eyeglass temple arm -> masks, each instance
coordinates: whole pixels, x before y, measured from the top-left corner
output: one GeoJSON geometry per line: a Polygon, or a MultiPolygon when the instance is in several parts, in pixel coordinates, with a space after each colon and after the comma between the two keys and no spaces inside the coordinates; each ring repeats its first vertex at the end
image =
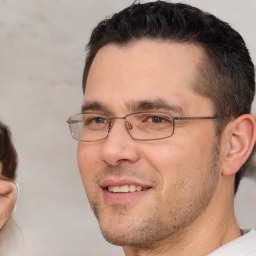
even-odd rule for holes
{"type": "Polygon", "coordinates": [[[212,117],[173,117],[174,120],[196,120],[211,119],[216,119],[223,118],[225,117],[214,116],[212,117]]]}

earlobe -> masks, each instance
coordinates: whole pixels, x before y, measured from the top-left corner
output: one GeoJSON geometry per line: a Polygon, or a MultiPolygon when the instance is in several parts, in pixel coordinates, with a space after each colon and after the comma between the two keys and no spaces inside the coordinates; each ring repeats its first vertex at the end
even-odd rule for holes
{"type": "Polygon", "coordinates": [[[252,151],[253,147],[255,143],[256,131],[255,121],[252,115],[248,114],[245,114],[240,116],[234,120],[229,124],[225,135],[227,139],[225,143],[226,143],[225,147],[226,149],[223,161],[222,172],[223,175],[234,175],[243,165],[249,157],[252,151]]]}

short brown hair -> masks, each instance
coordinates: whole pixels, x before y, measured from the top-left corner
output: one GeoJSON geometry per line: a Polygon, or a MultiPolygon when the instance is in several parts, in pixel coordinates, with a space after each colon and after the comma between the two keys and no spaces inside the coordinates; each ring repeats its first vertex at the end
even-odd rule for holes
{"type": "MultiPolygon", "coordinates": [[[[194,90],[199,94],[211,98],[215,106],[216,116],[226,117],[216,122],[216,133],[220,135],[227,122],[243,114],[247,114],[251,112],[251,107],[255,93],[255,75],[254,66],[245,43],[241,35],[228,24],[220,20],[214,16],[190,5],[160,1],[143,4],[133,4],[129,7],[100,22],[93,31],[89,42],[87,46],[87,53],[83,76],[83,92],[85,90],[88,74],[92,63],[98,51],[104,46],[109,44],[126,45],[137,40],[144,39],[148,39],[181,43],[185,43],[197,45],[204,50],[205,56],[204,62],[199,68],[198,84],[194,85],[194,90]]],[[[240,181],[245,171],[246,164],[236,173],[235,188],[236,192],[240,181]]]]}

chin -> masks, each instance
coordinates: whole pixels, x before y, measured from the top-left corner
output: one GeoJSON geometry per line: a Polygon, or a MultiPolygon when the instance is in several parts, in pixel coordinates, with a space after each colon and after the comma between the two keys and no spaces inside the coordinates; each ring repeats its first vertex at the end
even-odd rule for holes
{"type": "MultiPolygon", "coordinates": [[[[119,246],[128,246],[144,248],[150,247],[154,242],[162,240],[171,235],[172,229],[168,228],[160,222],[152,221],[146,223],[141,223],[141,225],[133,225],[137,222],[130,223],[126,225],[122,225],[122,220],[114,222],[117,224],[112,223],[112,225],[103,225],[107,223],[100,223],[100,227],[102,234],[106,241],[112,244],[119,246]]],[[[174,233],[174,228],[173,231],[174,233]]]]}
{"type": "Polygon", "coordinates": [[[135,236],[131,234],[129,236],[128,232],[125,232],[125,231],[121,234],[118,232],[115,233],[114,230],[112,233],[108,232],[106,232],[102,231],[102,234],[105,239],[105,240],[114,245],[119,246],[140,246],[143,244],[142,241],[141,241],[137,239],[141,236],[137,235],[137,237],[133,237],[135,236]]]}
{"type": "Polygon", "coordinates": [[[107,241],[112,244],[119,246],[120,246],[131,245],[129,244],[136,242],[134,241],[135,239],[134,234],[137,234],[133,232],[132,233],[130,229],[120,224],[122,220],[121,219],[112,223],[107,223],[110,225],[106,225],[106,223],[99,221],[101,232],[106,241],[107,241]]]}

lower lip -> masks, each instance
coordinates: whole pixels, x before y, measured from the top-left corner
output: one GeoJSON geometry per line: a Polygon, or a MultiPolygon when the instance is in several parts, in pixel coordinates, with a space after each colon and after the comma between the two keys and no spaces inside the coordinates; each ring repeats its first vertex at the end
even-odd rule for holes
{"type": "Polygon", "coordinates": [[[103,196],[106,202],[112,204],[126,204],[134,201],[140,198],[150,191],[152,189],[148,189],[143,191],[130,192],[124,193],[116,193],[110,192],[106,189],[104,189],[103,192],[103,196]]]}

